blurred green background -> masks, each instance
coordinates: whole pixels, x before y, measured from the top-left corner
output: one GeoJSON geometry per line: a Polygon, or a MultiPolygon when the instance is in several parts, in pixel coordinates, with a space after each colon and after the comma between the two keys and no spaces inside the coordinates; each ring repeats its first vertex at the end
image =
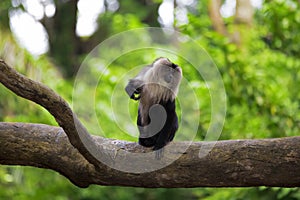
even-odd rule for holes
{"type": "MultiPolygon", "coordinates": [[[[114,34],[135,28],[148,27],[165,27],[178,31],[192,38],[207,51],[221,73],[227,94],[227,113],[221,139],[250,139],[295,136],[299,133],[300,123],[300,115],[298,111],[300,104],[299,86],[300,82],[300,2],[296,0],[222,0],[204,0],[200,1],[190,0],[108,0],[96,1],[82,0],[78,1],[42,0],[0,0],[0,57],[26,76],[44,83],[61,95],[72,105],[73,85],[76,73],[85,56],[97,45],[114,34]]],[[[77,188],[65,178],[53,171],[28,167],[0,166],[0,199],[161,199],[233,199],[300,199],[300,192],[298,188],[269,188],[265,187],[249,188],[224,188],[156,189],[92,186],[86,189],[77,188]]],[[[133,54],[129,58],[122,57],[112,63],[107,73],[101,79],[101,87],[96,95],[98,106],[94,107],[101,115],[102,129],[110,132],[107,137],[136,141],[134,137],[118,135],[119,129],[112,126],[114,119],[107,110],[110,104],[109,98],[120,76],[138,64],[152,62],[156,54],[133,54]]],[[[57,125],[53,117],[44,109],[31,102],[21,99],[0,84],[0,121],[41,123],[57,125]]],[[[187,77],[200,100],[201,115],[198,132],[195,141],[201,141],[210,124],[210,100],[207,87],[199,74],[189,68],[183,68],[183,73],[187,77]]],[[[88,85],[83,85],[82,96],[88,96],[88,85]]],[[[93,133],[97,133],[94,126],[86,121],[86,125],[93,133]]],[[[131,103],[133,117],[135,116],[137,104],[131,103]]],[[[183,61],[178,58],[171,59],[183,67],[183,61]]],[[[113,57],[115,52],[109,50],[98,54],[108,54],[113,57]]],[[[86,105],[82,105],[76,109],[84,110],[86,105]]],[[[94,59],[94,65],[99,64],[100,60],[94,59]]],[[[190,104],[189,99],[185,99],[185,103],[190,104]]]]}

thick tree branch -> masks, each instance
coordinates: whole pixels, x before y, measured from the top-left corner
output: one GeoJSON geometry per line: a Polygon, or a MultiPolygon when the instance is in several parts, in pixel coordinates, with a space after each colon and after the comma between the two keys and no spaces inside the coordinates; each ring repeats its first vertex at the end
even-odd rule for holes
{"type": "MultiPolygon", "coordinates": [[[[131,186],[144,187],[198,187],[202,186],[211,187],[233,187],[259,186],[300,187],[300,137],[293,137],[276,139],[254,140],[218,141],[212,151],[205,157],[198,157],[200,146],[209,146],[208,142],[198,142],[192,143],[188,150],[177,160],[165,168],[153,172],[136,174],[119,172],[108,168],[105,170],[99,171],[91,164],[70,144],[66,135],[61,128],[51,126],[35,124],[9,123],[0,123],[0,164],[15,165],[26,165],[55,170],[65,176],[75,184],[82,187],[86,187],[91,184],[131,186]]],[[[104,140],[98,137],[93,137],[96,142],[97,146],[101,146],[118,152],[116,159],[122,157],[126,159],[126,155],[130,152],[140,152],[143,148],[135,143],[120,141],[109,139],[104,140]]],[[[179,149],[186,144],[182,142],[172,143],[172,145],[179,149]]],[[[171,156],[179,152],[169,151],[167,149],[166,155],[171,156]]]]}

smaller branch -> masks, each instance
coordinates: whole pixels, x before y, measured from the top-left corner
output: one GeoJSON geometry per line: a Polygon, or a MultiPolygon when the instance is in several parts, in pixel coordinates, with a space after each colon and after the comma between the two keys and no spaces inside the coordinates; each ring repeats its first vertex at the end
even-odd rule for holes
{"type": "MultiPolygon", "coordinates": [[[[73,112],[65,100],[49,88],[42,84],[32,80],[22,75],[15,70],[9,66],[2,60],[0,58],[0,82],[9,89],[19,96],[32,101],[40,105],[50,112],[54,117],[58,123],[64,130],[68,137],[72,145],[91,163],[97,166],[101,166],[101,164],[90,152],[87,148],[87,146],[91,148],[95,149],[95,143],[93,139],[86,129],[73,112]]],[[[99,156],[105,157],[107,155],[101,153],[99,150],[99,156]]]]}

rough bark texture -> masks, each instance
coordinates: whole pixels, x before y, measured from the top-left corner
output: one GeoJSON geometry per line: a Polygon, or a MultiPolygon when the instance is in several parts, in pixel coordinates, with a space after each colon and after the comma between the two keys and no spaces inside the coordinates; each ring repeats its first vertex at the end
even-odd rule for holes
{"type": "MultiPolygon", "coordinates": [[[[277,139],[253,140],[218,141],[212,151],[205,157],[199,158],[199,150],[201,146],[207,146],[210,144],[203,142],[194,142],[182,156],[166,167],[152,172],[144,173],[126,173],[108,168],[99,171],[91,164],[70,144],[66,135],[61,128],[46,125],[34,124],[12,123],[0,123],[0,164],[13,165],[27,165],[50,169],[57,171],[66,177],[79,187],[86,187],[91,184],[148,187],[154,188],[159,187],[232,187],[261,186],[296,187],[300,186],[300,137],[281,138],[277,139]]],[[[130,152],[150,151],[134,143],[101,138],[93,136],[98,146],[108,150],[120,152],[112,159],[126,159],[130,152]]],[[[179,152],[166,150],[165,156],[171,157],[179,152]]],[[[178,142],[173,144],[175,149],[180,148],[186,144],[178,142]]],[[[129,159],[127,164],[131,164],[129,159]]]]}
{"type": "Polygon", "coordinates": [[[300,185],[300,137],[259,140],[220,141],[215,144],[210,142],[200,142],[196,143],[178,142],[167,145],[164,150],[164,157],[160,160],[155,159],[154,152],[150,149],[145,148],[133,143],[91,136],[77,118],[65,101],[52,90],[23,76],[7,65],[4,61],[0,60],[0,82],[18,95],[42,105],[53,115],[62,128],[37,124],[11,123],[0,123],[0,164],[13,165],[27,165],[55,170],[65,176],[76,185],[80,187],[86,187],[92,184],[123,186],[150,187],[198,187],[202,186],[211,187],[231,187],[262,186],[295,187],[300,185]],[[198,157],[201,149],[210,150],[212,144],[216,146],[205,156],[198,157]]]}

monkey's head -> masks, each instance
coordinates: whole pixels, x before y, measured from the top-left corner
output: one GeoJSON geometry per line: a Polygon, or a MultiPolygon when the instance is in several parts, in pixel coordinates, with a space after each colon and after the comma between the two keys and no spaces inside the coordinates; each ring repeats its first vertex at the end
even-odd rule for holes
{"type": "Polygon", "coordinates": [[[159,84],[170,89],[176,94],[177,94],[179,84],[182,78],[182,72],[181,68],[177,65],[173,63],[167,58],[162,57],[155,60],[152,65],[152,69],[151,70],[152,74],[149,74],[148,79],[147,81],[150,82],[159,84]]]}
{"type": "Polygon", "coordinates": [[[139,74],[134,78],[130,80],[125,89],[128,95],[135,100],[139,100],[142,96],[145,99],[150,99],[158,101],[163,99],[165,100],[170,99],[174,99],[177,94],[180,82],[182,78],[182,72],[181,68],[177,65],[173,63],[167,58],[162,57],[157,59],[150,65],[143,68],[139,74]]]}

